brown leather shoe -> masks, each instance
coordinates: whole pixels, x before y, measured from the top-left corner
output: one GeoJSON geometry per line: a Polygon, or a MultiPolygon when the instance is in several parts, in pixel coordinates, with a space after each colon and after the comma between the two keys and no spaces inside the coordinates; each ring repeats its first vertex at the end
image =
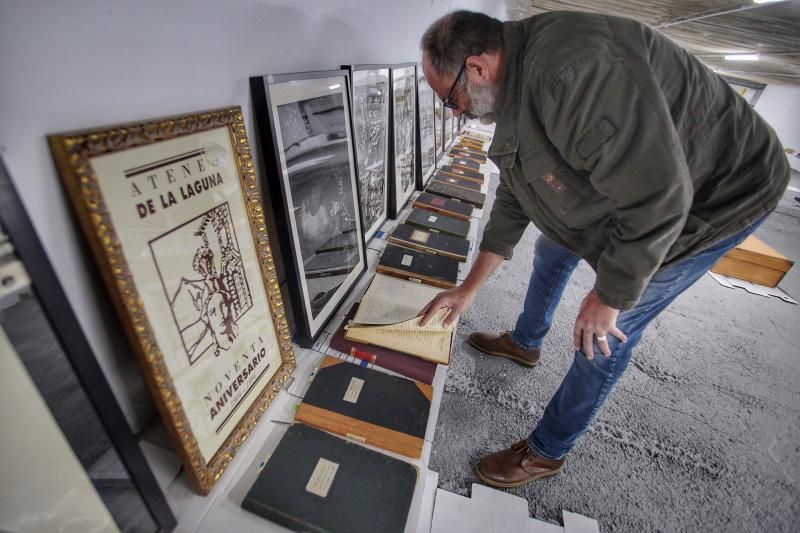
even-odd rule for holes
{"type": "Polygon", "coordinates": [[[536,455],[528,446],[526,441],[522,440],[512,445],[509,449],[496,452],[486,456],[480,460],[476,470],[478,477],[487,484],[498,487],[507,488],[516,487],[541,478],[557,474],[562,470],[566,459],[552,460],[536,455]]]}
{"type": "Polygon", "coordinates": [[[512,341],[510,337],[510,332],[504,332],[499,335],[495,335],[490,333],[476,332],[469,336],[468,341],[472,346],[481,351],[491,355],[506,357],[526,366],[533,367],[538,364],[540,356],[540,349],[536,348],[531,350],[526,350],[512,341]]]}

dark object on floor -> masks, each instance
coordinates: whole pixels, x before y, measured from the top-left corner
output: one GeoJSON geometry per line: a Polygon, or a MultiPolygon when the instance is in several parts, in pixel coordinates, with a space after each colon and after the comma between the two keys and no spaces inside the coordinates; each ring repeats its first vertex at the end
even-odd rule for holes
{"type": "Polygon", "coordinates": [[[498,335],[490,333],[474,332],[469,336],[468,341],[475,348],[487,354],[507,358],[526,366],[533,367],[538,364],[540,357],[540,349],[536,348],[531,350],[526,350],[516,344],[511,340],[509,332],[505,332],[498,335]]]}
{"type": "Polygon", "coordinates": [[[459,264],[457,260],[447,257],[429,254],[424,252],[390,244],[386,245],[377,268],[377,272],[392,276],[419,282],[436,287],[445,288],[456,287],[459,264]]]}
{"type": "Polygon", "coordinates": [[[412,465],[297,422],[289,428],[242,503],[242,508],[296,531],[339,531],[372,533],[378,531],[404,531],[417,477],[417,469],[412,465]]]}
{"type": "Polygon", "coordinates": [[[422,453],[433,393],[432,386],[371,369],[358,366],[333,357],[325,357],[296,414],[296,421],[412,458],[419,458],[422,453]]]}
{"type": "Polygon", "coordinates": [[[490,485],[505,488],[516,487],[542,478],[560,473],[566,459],[554,460],[545,458],[538,455],[529,448],[525,440],[521,440],[507,449],[490,454],[482,458],[477,466],[476,473],[481,480],[490,485]]]}

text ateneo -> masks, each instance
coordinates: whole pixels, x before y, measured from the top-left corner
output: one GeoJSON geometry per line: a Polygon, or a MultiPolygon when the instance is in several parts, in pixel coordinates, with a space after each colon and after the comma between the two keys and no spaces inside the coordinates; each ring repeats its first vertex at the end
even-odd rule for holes
{"type": "Polygon", "coordinates": [[[203,156],[190,161],[168,167],[164,167],[131,181],[130,186],[131,196],[137,200],[136,209],[140,219],[171,207],[223,184],[223,178],[221,172],[209,171],[203,156]],[[145,199],[140,198],[150,196],[145,199]]]}

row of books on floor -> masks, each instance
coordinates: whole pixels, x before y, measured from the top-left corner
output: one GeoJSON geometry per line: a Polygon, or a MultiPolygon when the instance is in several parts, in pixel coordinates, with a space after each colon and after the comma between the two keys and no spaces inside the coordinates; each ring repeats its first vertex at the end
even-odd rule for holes
{"type": "Polygon", "coordinates": [[[439,229],[450,222],[427,221],[424,227],[410,220],[415,212],[469,225],[469,221],[416,205],[407,220],[393,231],[374,277],[360,302],[351,309],[329,343],[332,348],[414,379],[392,375],[328,356],[320,364],[290,426],[242,502],[243,508],[291,529],[305,531],[404,531],[418,476],[417,466],[361,445],[366,444],[413,459],[421,458],[433,395],[432,385],[437,363],[448,364],[452,349],[453,327],[442,326],[444,312],[424,328],[418,325],[417,312],[444,287],[455,286],[459,262],[466,262],[469,248],[468,229],[460,237],[439,229]]]}
{"type": "Polygon", "coordinates": [[[449,152],[458,151],[458,155],[447,168],[469,172],[469,178],[452,178],[440,169],[415,201],[407,218],[394,229],[381,256],[375,277],[363,296],[358,310],[345,325],[344,340],[362,343],[360,348],[368,352],[374,347],[389,350],[438,364],[448,364],[452,349],[453,327],[445,327],[442,323],[448,311],[443,309],[424,327],[420,327],[417,313],[442,290],[456,286],[460,263],[467,260],[470,244],[468,236],[475,206],[483,206],[485,195],[480,189],[483,185],[483,175],[479,170],[486,157],[482,141],[462,137],[458,144],[449,152]],[[478,190],[448,183],[449,179],[478,184],[478,190]]]}

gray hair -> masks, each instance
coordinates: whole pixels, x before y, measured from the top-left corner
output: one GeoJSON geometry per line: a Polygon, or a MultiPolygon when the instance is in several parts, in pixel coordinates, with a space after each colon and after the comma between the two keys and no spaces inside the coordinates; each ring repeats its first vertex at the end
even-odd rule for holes
{"type": "Polygon", "coordinates": [[[425,32],[420,43],[421,48],[438,75],[455,75],[460,69],[467,57],[484,53],[491,53],[503,50],[503,30],[501,21],[485,14],[463,10],[459,10],[448,14],[435,21],[425,32]]]}

